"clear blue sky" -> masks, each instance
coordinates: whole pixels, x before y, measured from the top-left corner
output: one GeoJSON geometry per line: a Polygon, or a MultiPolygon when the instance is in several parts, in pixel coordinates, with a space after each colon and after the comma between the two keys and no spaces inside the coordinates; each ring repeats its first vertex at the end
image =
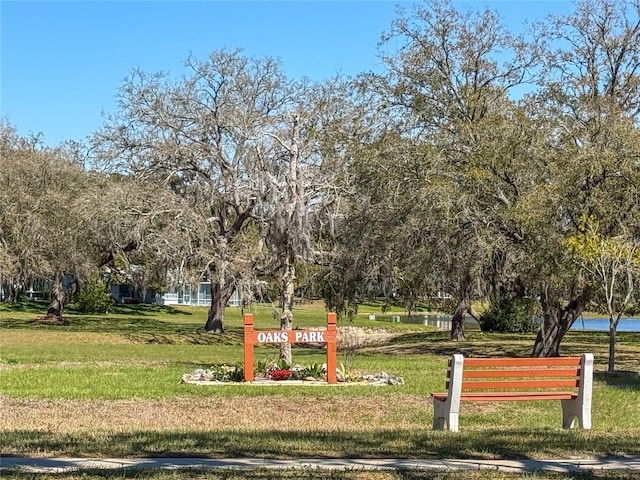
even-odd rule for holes
{"type": "MultiPolygon", "coordinates": [[[[240,48],[248,55],[265,55],[281,59],[286,73],[293,78],[305,76],[318,81],[339,73],[347,75],[380,68],[377,45],[381,33],[389,28],[398,4],[409,8],[412,3],[389,0],[365,1],[117,1],[58,1],[0,0],[1,38],[0,113],[22,133],[42,133],[46,143],[51,144],[70,139],[81,140],[102,126],[102,113],[115,111],[115,95],[124,78],[134,67],[150,72],[162,70],[178,76],[182,73],[182,62],[190,54],[203,59],[212,51],[222,48],[240,48]]],[[[567,1],[478,1],[454,2],[457,7],[465,8],[470,5],[497,9],[513,29],[518,29],[525,19],[541,19],[550,13],[566,13],[574,7],[567,1]]]]}

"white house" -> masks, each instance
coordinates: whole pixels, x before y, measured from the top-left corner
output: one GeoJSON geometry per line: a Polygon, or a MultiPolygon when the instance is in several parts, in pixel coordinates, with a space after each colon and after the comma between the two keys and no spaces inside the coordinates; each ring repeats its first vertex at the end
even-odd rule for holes
{"type": "MultiPolygon", "coordinates": [[[[177,289],[173,289],[163,295],[158,295],[156,299],[156,303],[162,305],[179,305],[202,306],[211,306],[210,282],[200,282],[197,287],[184,286],[177,289]]],[[[228,306],[241,306],[241,300],[238,292],[234,291],[233,296],[229,299],[228,306]]]]}

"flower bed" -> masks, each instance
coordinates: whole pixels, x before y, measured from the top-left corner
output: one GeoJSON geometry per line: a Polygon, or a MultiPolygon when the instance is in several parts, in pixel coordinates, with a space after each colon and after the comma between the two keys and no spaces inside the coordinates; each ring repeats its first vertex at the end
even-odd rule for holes
{"type": "MultiPolygon", "coordinates": [[[[262,384],[270,383],[297,384],[326,384],[326,364],[314,364],[307,366],[296,365],[289,367],[281,363],[273,363],[266,365],[260,362],[254,371],[255,381],[249,383],[262,384]]],[[[182,375],[182,383],[199,384],[233,384],[244,383],[244,370],[242,365],[219,364],[206,369],[196,369],[193,373],[182,375]]],[[[382,371],[376,374],[363,374],[353,371],[349,371],[342,365],[336,372],[338,383],[347,384],[404,385],[404,380],[400,377],[394,376],[382,371]]]]}

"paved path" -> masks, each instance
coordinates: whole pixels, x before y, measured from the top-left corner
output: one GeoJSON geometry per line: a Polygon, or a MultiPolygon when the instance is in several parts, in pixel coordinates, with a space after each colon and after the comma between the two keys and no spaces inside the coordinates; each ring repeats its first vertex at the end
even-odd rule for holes
{"type": "Polygon", "coordinates": [[[278,469],[313,468],[335,470],[388,470],[405,469],[457,471],[487,469],[508,472],[528,472],[537,471],[572,472],[590,470],[602,470],[606,471],[625,470],[637,471],[640,478],[640,457],[619,457],[559,460],[457,460],[381,459],[307,459],[287,460],[248,458],[224,459],[187,458],[138,458],[134,459],[116,458],[45,458],[0,456],[0,471],[7,469],[17,469],[37,473],[56,473],[74,471],[85,469],[168,469],[191,468],[214,469],[256,469],[265,468],[278,469]]]}

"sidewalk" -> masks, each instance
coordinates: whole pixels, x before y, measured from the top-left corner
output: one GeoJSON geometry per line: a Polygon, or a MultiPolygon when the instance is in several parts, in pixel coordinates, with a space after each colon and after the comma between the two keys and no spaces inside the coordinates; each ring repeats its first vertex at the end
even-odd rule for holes
{"type": "Polygon", "coordinates": [[[593,470],[604,471],[629,470],[637,471],[640,478],[640,457],[614,457],[585,459],[549,460],[457,460],[381,459],[308,459],[286,460],[250,458],[222,459],[190,458],[138,458],[134,459],[116,458],[51,458],[17,457],[0,457],[0,470],[15,469],[36,473],[60,473],[72,471],[94,469],[179,469],[183,468],[206,469],[234,469],[249,470],[266,468],[273,469],[307,469],[312,468],[332,470],[396,470],[401,469],[458,471],[487,469],[508,472],[522,472],[547,471],[564,473],[593,470]]]}

